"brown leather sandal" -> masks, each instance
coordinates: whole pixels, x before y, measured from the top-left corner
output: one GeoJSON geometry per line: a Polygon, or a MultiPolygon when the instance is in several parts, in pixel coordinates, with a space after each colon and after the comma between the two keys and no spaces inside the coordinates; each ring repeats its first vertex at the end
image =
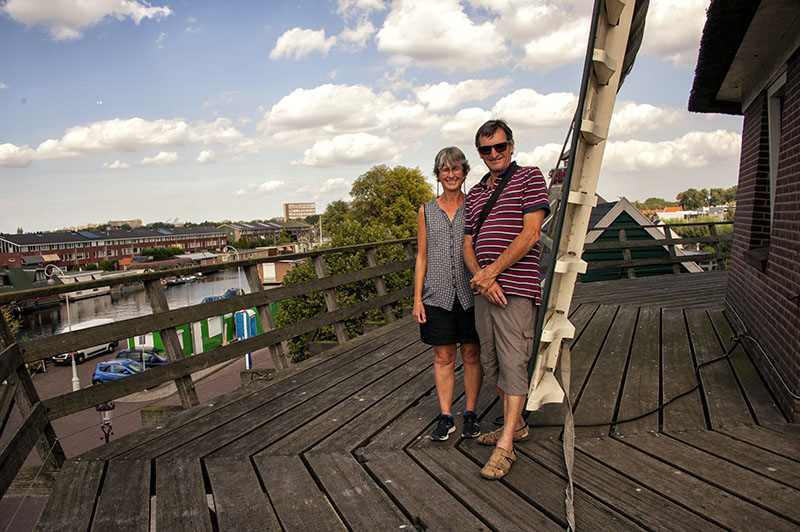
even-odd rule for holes
{"type": "MultiPolygon", "coordinates": [[[[502,427],[494,431],[482,434],[477,438],[477,442],[482,445],[490,445],[494,446],[500,438],[502,431],[502,427]]],[[[529,438],[529,426],[527,423],[521,428],[514,432],[513,437],[513,442],[527,441],[529,438]]]]}
{"type": "Polygon", "coordinates": [[[512,465],[516,458],[515,450],[508,451],[500,447],[496,447],[487,463],[481,470],[481,475],[485,478],[492,480],[497,480],[503,478],[509,472],[512,465]]]}

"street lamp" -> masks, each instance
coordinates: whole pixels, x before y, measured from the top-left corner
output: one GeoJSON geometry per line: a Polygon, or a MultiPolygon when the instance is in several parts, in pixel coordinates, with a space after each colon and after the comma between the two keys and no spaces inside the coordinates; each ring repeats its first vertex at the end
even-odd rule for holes
{"type": "Polygon", "coordinates": [[[111,421],[115,407],[115,403],[112,401],[98,405],[96,408],[100,416],[100,425],[104,436],[100,439],[104,439],[106,444],[109,444],[110,435],[113,434],[111,421]]]}
{"type": "MultiPolygon", "coordinates": [[[[61,268],[53,264],[49,264],[45,269],[45,274],[48,279],[47,284],[55,284],[53,277],[57,273],[62,276],[66,274],[61,268]]],[[[72,378],[72,390],[76,391],[80,390],[80,380],[77,374],[75,355],[74,350],[71,354],[72,378]]],[[[69,298],[69,293],[65,294],[67,312],[68,332],[71,332],[71,320],[69,298]]]]}
{"type": "MultiPolygon", "coordinates": [[[[224,253],[234,253],[235,257],[235,260],[239,261],[239,253],[237,249],[232,246],[228,245],[223,250],[224,253]]],[[[237,275],[239,287],[240,294],[243,293],[241,277],[241,269],[240,265],[237,269],[237,275]]]]}

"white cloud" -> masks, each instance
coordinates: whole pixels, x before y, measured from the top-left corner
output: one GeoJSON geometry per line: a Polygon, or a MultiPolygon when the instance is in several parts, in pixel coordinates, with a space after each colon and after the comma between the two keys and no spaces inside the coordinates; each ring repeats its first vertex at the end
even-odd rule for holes
{"type": "Polygon", "coordinates": [[[359,49],[364,47],[367,41],[375,32],[375,28],[369,20],[362,19],[355,28],[345,28],[338,37],[339,41],[351,44],[354,48],[359,49]]]}
{"type": "Polygon", "coordinates": [[[320,52],[323,56],[327,55],[330,49],[336,42],[336,37],[325,38],[325,30],[312,30],[296,27],[283,33],[278,39],[275,46],[268,56],[274,60],[284,57],[289,59],[298,60],[316,51],[320,52]]]}
{"type": "Polygon", "coordinates": [[[640,53],[651,54],[669,61],[678,66],[693,67],[696,62],[702,30],[706,20],[706,10],[709,4],[708,0],[652,0],[649,5],[642,48],[640,53]]]}
{"type": "Polygon", "coordinates": [[[330,178],[332,179],[327,179],[319,191],[321,193],[325,193],[341,191],[349,191],[351,187],[350,182],[343,178],[330,178]]]}
{"type": "Polygon", "coordinates": [[[223,117],[219,117],[213,122],[200,121],[192,122],[187,132],[187,138],[190,142],[217,143],[232,147],[240,143],[244,140],[244,134],[239,131],[233,124],[231,119],[223,117]]]}
{"type": "Polygon", "coordinates": [[[435,111],[449,110],[459,106],[464,103],[473,100],[482,100],[498,91],[511,82],[511,78],[505,77],[497,80],[481,79],[468,79],[455,84],[441,82],[435,85],[427,85],[413,89],[419,100],[427,105],[428,109],[435,111]]]}
{"type": "Polygon", "coordinates": [[[164,41],[168,35],[167,33],[163,32],[159,34],[159,35],[155,42],[155,46],[158,50],[159,49],[163,48],[164,44],[164,41]]]}
{"type": "Polygon", "coordinates": [[[459,69],[470,71],[479,70],[487,66],[497,66],[510,56],[503,37],[490,20],[477,24],[470,20],[458,0],[440,0],[436,2],[425,0],[398,0],[392,4],[391,12],[387,15],[382,28],[377,35],[378,50],[392,56],[392,61],[399,64],[410,64],[454,70],[459,69]]]}
{"type": "Polygon", "coordinates": [[[119,160],[117,160],[112,163],[104,162],[102,165],[103,168],[110,169],[125,169],[130,167],[129,163],[122,162],[119,160]]]}
{"type": "Polygon", "coordinates": [[[129,17],[137,25],[144,19],[162,20],[173,13],[169,7],[152,6],[147,2],[136,0],[94,0],[90,2],[82,0],[7,0],[0,10],[13,19],[28,26],[38,25],[47,29],[53,40],[68,40],[81,38],[83,29],[100,23],[107,18],[115,18],[119,21],[129,17]]]}
{"type": "Polygon", "coordinates": [[[116,119],[98,122],[85,126],[76,126],[69,129],[60,140],[50,139],[41,143],[36,151],[36,159],[69,158],[84,154],[105,153],[120,151],[125,152],[135,151],[144,146],[174,146],[182,144],[186,137],[188,128],[186,122],[181,119],[146,121],[140,117],[129,119],[116,119]]]}
{"type": "Polygon", "coordinates": [[[492,117],[491,112],[485,110],[477,107],[473,107],[460,110],[456,115],[444,121],[441,130],[442,137],[451,142],[458,144],[466,143],[471,147],[474,143],[474,137],[475,133],[481,125],[492,117]]]}
{"type": "Polygon", "coordinates": [[[8,87],[8,85],[2,82],[0,82],[0,89],[7,89],[8,87]]]}
{"type": "Polygon", "coordinates": [[[587,42],[589,34],[589,19],[580,18],[562,25],[549,33],[538,36],[525,44],[525,56],[518,63],[525,69],[546,71],[580,59],[585,56],[587,42]]]}
{"type": "Polygon", "coordinates": [[[686,113],[681,110],[670,107],[658,107],[648,104],[639,104],[632,102],[617,102],[611,122],[610,129],[614,137],[627,136],[644,131],[651,131],[679,121],[686,113]]]}
{"type": "Polygon", "coordinates": [[[320,135],[331,135],[361,131],[377,127],[375,117],[379,111],[395,100],[389,93],[377,95],[370,88],[358,85],[353,86],[325,84],[313,89],[296,89],[273,106],[259,128],[274,131],[288,131],[293,135],[297,135],[299,130],[318,129],[320,135]]]}
{"type": "Polygon", "coordinates": [[[675,140],[658,142],[647,142],[635,140],[608,143],[605,150],[604,165],[613,171],[634,171],[665,168],[697,168],[728,161],[737,156],[741,147],[741,134],[720,129],[712,132],[690,132],[675,140]]]}
{"type": "Polygon", "coordinates": [[[10,143],[0,144],[0,167],[24,167],[29,166],[35,157],[35,151],[26,145],[21,147],[19,147],[10,143]]]}
{"type": "Polygon", "coordinates": [[[285,183],[279,180],[270,180],[260,184],[250,184],[243,187],[234,192],[235,195],[240,196],[259,194],[267,194],[272,193],[281,188],[285,183]]]}
{"type": "Polygon", "coordinates": [[[534,129],[546,127],[552,127],[563,128],[568,126],[572,119],[577,105],[577,98],[574,94],[561,92],[541,94],[532,89],[520,89],[498,100],[492,110],[492,115],[499,118],[513,119],[515,129],[534,129]]]}
{"type": "Polygon", "coordinates": [[[515,158],[518,163],[523,166],[536,166],[540,168],[543,174],[546,178],[548,173],[556,164],[562,149],[562,144],[549,143],[543,146],[538,146],[531,152],[520,152],[515,154],[515,158]]]}
{"type": "Polygon", "coordinates": [[[394,158],[400,153],[400,148],[392,139],[385,137],[380,137],[366,133],[340,135],[328,140],[317,141],[310,149],[305,150],[303,160],[291,162],[295,166],[301,165],[308,166],[331,166],[385,162],[394,158]]]}
{"type": "Polygon", "coordinates": [[[165,152],[163,151],[152,157],[144,157],[140,162],[140,164],[145,165],[150,165],[163,166],[175,164],[178,160],[178,154],[175,152],[165,152]]]}
{"type": "Polygon", "coordinates": [[[378,10],[384,10],[386,7],[381,0],[338,0],[336,13],[345,14],[351,11],[359,10],[363,11],[378,10]]]}
{"type": "Polygon", "coordinates": [[[200,164],[205,164],[214,163],[216,160],[216,153],[212,150],[204,150],[197,156],[197,162],[200,164]]]}

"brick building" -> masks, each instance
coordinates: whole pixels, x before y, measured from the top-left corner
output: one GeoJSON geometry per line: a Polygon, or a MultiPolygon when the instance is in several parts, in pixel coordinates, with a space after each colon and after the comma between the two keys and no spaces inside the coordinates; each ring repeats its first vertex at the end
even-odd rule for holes
{"type": "Polygon", "coordinates": [[[226,233],[213,227],[182,227],[178,228],[158,229],[140,228],[129,230],[119,230],[99,231],[93,230],[44,233],[10,234],[0,234],[0,267],[5,266],[12,268],[35,264],[52,263],[62,267],[75,266],[112,260],[118,260],[140,254],[142,249],[153,247],[179,247],[187,252],[194,252],[223,249],[227,242],[226,233]]]}
{"type": "MultiPolygon", "coordinates": [[[[753,340],[763,349],[752,349],[758,367],[785,413],[795,422],[800,422],[800,260],[800,31],[800,4],[793,0],[765,0],[758,2],[739,0],[713,0],[708,10],[689,106],[690,111],[732,114],[744,116],[733,246],[726,300],[753,340]]],[[[741,326],[734,317],[734,327],[741,326]]]]}

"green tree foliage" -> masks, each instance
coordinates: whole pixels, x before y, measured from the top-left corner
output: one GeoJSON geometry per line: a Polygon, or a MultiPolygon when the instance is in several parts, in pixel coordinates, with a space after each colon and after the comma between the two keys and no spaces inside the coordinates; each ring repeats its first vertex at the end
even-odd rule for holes
{"type": "Polygon", "coordinates": [[[5,321],[11,333],[14,338],[18,338],[18,335],[21,329],[21,323],[19,319],[15,317],[8,306],[0,307],[2,310],[2,317],[5,321]]]}
{"type": "Polygon", "coordinates": [[[350,210],[350,205],[346,202],[342,200],[337,200],[328,204],[325,211],[322,216],[323,234],[328,235],[336,230],[341,226],[349,216],[350,210]]]}
{"type": "Polygon", "coordinates": [[[321,215],[316,214],[315,215],[311,215],[304,218],[304,222],[309,225],[314,225],[318,223],[320,216],[321,215]]]}
{"type": "Polygon", "coordinates": [[[108,261],[103,261],[98,264],[99,268],[103,270],[104,271],[115,271],[117,267],[118,263],[118,261],[114,260],[106,260],[108,261]]]}
{"type": "MultiPolygon", "coordinates": [[[[708,216],[700,216],[689,220],[674,222],[670,222],[671,229],[682,238],[692,238],[707,237],[711,236],[710,230],[708,225],[688,225],[696,223],[717,223],[721,221],[717,218],[708,216]]],[[[733,234],[733,223],[715,225],[717,236],[728,236],[733,234]]],[[[720,252],[729,254],[731,250],[732,241],[719,242],[720,252]]],[[[709,253],[714,253],[713,243],[700,243],[700,250],[709,253]]]]}
{"type": "Polygon", "coordinates": [[[676,198],[683,210],[696,210],[707,204],[708,191],[705,189],[698,190],[694,188],[691,188],[683,192],[677,194],[676,198]]]}
{"type": "MultiPolygon", "coordinates": [[[[315,316],[324,310],[324,299],[322,293],[314,293],[282,301],[276,319],[277,326],[284,326],[315,316]]],[[[332,238],[331,247],[339,247],[369,242],[375,242],[389,239],[391,234],[386,227],[362,225],[352,220],[346,220],[332,238]]],[[[335,288],[336,299],[340,308],[377,296],[377,290],[373,280],[365,280],[335,288]]],[[[363,251],[326,255],[324,258],[328,274],[335,275],[368,267],[366,255],[363,251]]],[[[311,258],[305,261],[297,264],[285,275],[283,285],[299,283],[317,279],[311,258]]],[[[380,320],[382,316],[382,309],[375,309],[344,321],[349,337],[354,337],[363,333],[363,323],[367,320],[380,320]]],[[[312,339],[305,335],[289,340],[289,355],[295,363],[309,357],[308,344],[312,339]]],[[[401,245],[376,247],[377,263],[382,264],[404,260],[405,256],[401,245]]],[[[388,291],[391,292],[410,285],[413,280],[409,271],[383,276],[388,291]]],[[[317,341],[336,340],[333,326],[327,326],[319,329],[313,340],[317,341]]]]}
{"type": "Polygon", "coordinates": [[[294,234],[286,228],[283,228],[277,242],[279,244],[284,244],[296,241],[297,240],[294,234]]]}
{"type": "Polygon", "coordinates": [[[353,185],[350,194],[353,199],[351,215],[364,225],[380,225],[389,228],[393,237],[398,238],[410,237],[416,235],[417,211],[420,206],[435,196],[419,168],[412,169],[401,166],[390,168],[384,165],[374,167],[357,178],[353,185]]]}
{"type": "Polygon", "coordinates": [[[159,246],[157,247],[146,248],[141,251],[141,256],[151,256],[154,261],[168,260],[175,256],[183,253],[184,251],[179,247],[174,246],[168,247],[159,246]]]}

